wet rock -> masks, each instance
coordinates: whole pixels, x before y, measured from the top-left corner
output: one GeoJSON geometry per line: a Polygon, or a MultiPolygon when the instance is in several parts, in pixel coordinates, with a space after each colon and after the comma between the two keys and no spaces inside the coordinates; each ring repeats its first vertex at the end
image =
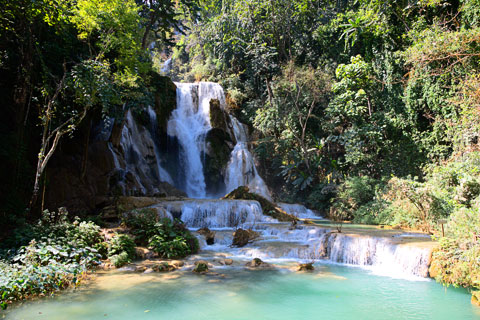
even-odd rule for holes
{"type": "Polygon", "coordinates": [[[136,266],[135,271],[138,272],[144,273],[147,269],[147,267],[145,266],[136,266]]]}
{"type": "Polygon", "coordinates": [[[155,253],[148,249],[144,247],[137,247],[135,248],[136,252],[136,256],[140,259],[144,260],[148,259],[152,259],[155,255],[155,253]]]}
{"type": "Polygon", "coordinates": [[[155,271],[151,268],[148,268],[142,273],[147,274],[152,273],[155,271]]]}
{"type": "Polygon", "coordinates": [[[262,261],[260,258],[254,258],[254,259],[247,263],[245,266],[249,268],[272,268],[272,265],[262,261]]]}
{"type": "Polygon", "coordinates": [[[195,268],[194,266],[193,272],[200,273],[204,273],[208,272],[209,268],[208,262],[207,262],[203,260],[199,260],[195,262],[195,268]]]}
{"type": "Polygon", "coordinates": [[[172,264],[167,263],[169,262],[162,262],[157,265],[153,266],[152,269],[157,272],[168,272],[176,270],[176,267],[172,264]]]}
{"type": "Polygon", "coordinates": [[[198,233],[205,237],[205,238],[207,245],[212,245],[214,244],[215,232],[210,230],[210,229],[206,227],[198,230],[198,233]]]}
{"type": "Polygon", "coordinates": [[[136,267],[134,266],[124,266],[126,267],[122,267],[118,269],[118,271],[125,272],[134,272],[136,271],[136,267]]]}
{"type": "Polygon", "coordinates": [[[258,233],[252,230],[248,229],[247,230],[240,228],[235,231],[233,235],[233,240],[232,244],[233,246],[242,247],[244,246],[255,239],[259,237],[258,233]]]}
{"type": "Polygon", "coordinates": [[[184,266],[185,264],[185,262],[180,260],[175,260],[177,261],[173,261],[171,262],[173,266],[174,265],[176,268],[180,268],[184,266]]]}
{"type": "Polygon", "coordinates": [[[313,271],[314,269],[313,263],[307,263],[303,264],[299,264],[298,271],[313,271]]]}
{"type": "Polygon", "coordinates": [[[233,260],[231,259],[227,259],[223,260],[224,264],[227,265],[232,265],[233,264],[233,260]]]}

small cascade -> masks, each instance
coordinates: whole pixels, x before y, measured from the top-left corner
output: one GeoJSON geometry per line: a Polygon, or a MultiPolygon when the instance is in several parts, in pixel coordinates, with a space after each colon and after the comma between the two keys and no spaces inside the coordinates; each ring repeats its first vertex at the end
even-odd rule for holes
{"type": "Polygon", "coordinates": [[[151,206],[164,217],[180,218],[189,228],[200,228],[204,227],[213,228],[254,228],[257,224],[272,221],[270,217],[263,215],[261,206],[257,201],[243,200],[186,200],[182,201],[167,201],[151,206]]]}
{"type": "Polygon", "coordinates": [[[323,219],[323,217],[319,215],[318,215],[313,211],[300,204],[276,203],[282,210],[301,219],[323,219]]]}
{"type": "Polygon", "coordinates": [[[267,199],[271,200],[271,195],[265,183],[258,173],[255,164],[253,155],[249,152],[248,145],[247,132],[245,126],[234,117],[230,116],[233,132],[237,143],[236,144],[231,154],[230,160],[227,167],[225,177],[225,183],[227,187],[227,194],[240,186],[248,186],[251,192],[257,193],[267,199]]]}
{"type": "MultiPolygon", "coordinates": [[[[130,110],[126,114],[125,124],[122,130],[120,142],[120,146],[123,152],[123,159],[109,141],[108,148],[112,155],[115,167],[124,173],[122,179],[128,178],[135,187],[133,191],[141,194],[154,193],[158,190],[156,184],[163,182],[173,183],[171,177],[161,165],[158,150],[153,138],[151,132],[142,126],[138,126],[130,110]]],[[[119,184],[124,186],[123,180],[119,184]]],[[[157,120],[151,117],[151,121],[157,120]]]]}
{"type": "Polygon", "coordinates": [[[324,252],[331,261],[340,263],[372,267],[375,273],[386,275],[412,275],[424,277],[428,276],[428,269],[431,253],[431,248],[416,247],[408,244],[397,244],[385,238],[362,236],[353,236],[335,233],[327,234],[325,241],[324,252]]]}

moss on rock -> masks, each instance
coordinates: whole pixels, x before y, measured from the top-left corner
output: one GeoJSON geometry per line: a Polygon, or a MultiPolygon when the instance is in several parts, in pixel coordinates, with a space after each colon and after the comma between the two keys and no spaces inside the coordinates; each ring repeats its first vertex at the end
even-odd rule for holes
{"type": "Polygon", "coordinates": [[[298,221],[299,219],[293,215],[289,214],[283,210],[277,207],[271,202],[263,197],[257,194],[249,192],[249,188],[245,186],[240,186],[225,196],[223,199],[230,199],[234,200],[237,199],[250,200],[254,200],[259,202],[262,208],[263,214],[270,216],[280,221],[285,222],[289,222],[298,221]]]}

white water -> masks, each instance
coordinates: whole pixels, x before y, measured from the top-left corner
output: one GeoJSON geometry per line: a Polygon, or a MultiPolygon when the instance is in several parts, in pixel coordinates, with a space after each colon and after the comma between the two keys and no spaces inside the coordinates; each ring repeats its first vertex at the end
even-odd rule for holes
{"type": "Polygon", "coordinates": [[[236,140],[236,144],[231,154],[229,162],[226,171],[225,178],[225,182],[227,189],[227,194],[240,186],[248,186],[250,191],[259,194],[267,199],[271,200],[271,196],[267,186],[258,173],[255,164],[254,158],[248,148],[248,137],[245,126],[234,117],[230,116],[233,132],[236,140]]]}
{"type": "MultiPolygon", "coordinates": [[[[219,84],[208,82],[198,83],[177,83],[177,107],[173,112],[168,124],[168,135],[177,137],[181,146],[181,158],[186,177],[185,190],[188,196],[194,198],[207,198],[206,189],[202,158],[206,151],[206,135],[211,128],[210,119],[210,100],[217,99],[220,103],[220,107],[224,110],[226,103],[223,89],[219,84]]],[[[225,182],[228,193],[240,186],[248,186],[251,191],[271,199],[267,186],[259,175],[255,166],[254,159],[248,148],[248,137],[245,125],[241,124],[235,117],[230,116],[232,130],[236,143],[225,173],[225,182]]]]}
{"type": "Polygon", "coordinates": [[[318,215],[313,211],[300,204],[276,203],[282,210],[301,219],[323,219],[323,217],[319,215],[318,215]]]}
{"type": "Polygon", "coordinates": [[[175,217],[179,218],[190,228],[200,228],[204,227],[213,228],[253,228],[259,223],[272,221],[273,219],[262,214],[262,210],[260,205],[257,201],[243,200],[186,200],[182,201],[167,201],[151,206],[167,217],[175,217]]]}
{"type": "Polygon", "coordinates": [[[206,135],[211,128],[209,116],[210,112],[210,99],[216,99],[225,102],[223,91],[220,85],[214,83],[202,82],[200,83],[176,83],[177,89],[177,107],[173,112],[168,124],[168,135],[177,137],[181,146],[181,157],[185,171],[186,181],[185,185],[187,196],[194,198],[206,198],[206,185],[203,170],[202,155],[205,151],[205,141],[206,135]]]}
{"type": "Polygon", "coordinates": [[[207,227],[216,232],[214,245],[207,245],[202,236],[198,236],[203,250],[225,253],[240,258],[283,259],[292,259],[306,261],[317,260],[363,267],[368,269],[376,274],[393,277],[417,280],[428,275],[428,266],[431,253],[431,246],[420,246],[413,244],[403,244],[396,242],[397,237],[376,237],[365,235],[331,232],[330,229],[318,226],[300,225],[293,227],[288,223],[281,223],[270,217],[262,215],[261,205],[257,201],[239,200],[187,200],[185,201],[165,201],[153,206],[162,217],[179,218],[192,230],[207,227]],[[260,234],[260,238],[243,248],[231,248],[235,228],[251,228],[260,234]]]}

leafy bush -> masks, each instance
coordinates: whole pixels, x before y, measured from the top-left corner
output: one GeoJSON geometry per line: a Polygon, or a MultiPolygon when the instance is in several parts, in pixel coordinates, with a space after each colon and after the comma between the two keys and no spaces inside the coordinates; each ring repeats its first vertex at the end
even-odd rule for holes
{"type": "Polygon", "coordinates": [[[10,301],[20,300],[33,295],[48,294],[67,287],[78,285],[87,270],[93,268],[100,263],[101,256],[97,248],[105,247],[97,225],[91,222],[81,222],[77,219],[71,224],[67,218],[68,214],[65,209],[60,209],[58,213],[45,211],[38,223],[24,228],[15,234],[19,236],[14,240],[22,243],[31,238],[29,245],[11,249],[0,264],[0,306],[5,309],[10,301]],[[31,231],[30,235],[25,231],[31,231]]]}
{"type": "Polygon", "coordinates": [[[136,256],[135,245],[134,241],[127,235],[120,235],[116,234],[108,243],[108,257],[116,267],[120,267],[127,263],[131,262],[136,256]]]}
{"type": "Polygon", "coordinates": [[[131,233],[135,236],[135,242],[140,245],[148,245],[154,251],[163,257],[170,258],[179,258],[184,257],[189,254],[196,253],[199,247],[198,241],[190,232],[180,220],[172,221],[166,218],[159,219],[158,215],[154,210],[145,209],[133,211],[124,217],[123,222],[126,226],[130,228],[131,233]]]}
{"type": "Polygon", "coordinates": [[[109,257],[110,260],[116,268],[122,267],[123,266],[131,261],[129,257],[127,252],[123,251],[119,254],[117,254],[109,257]]]}
{"type": "Polygon", "coordinates": [[[365,209],[359,210],[362,207],[370,205],[374,200],[377,194],[377,190],[383,186],[379,181],[367,176],[363,176],[361,177],[352,177],[347,179],[338,189],[337,195],[330,211],[330,215],[340,216],[345,219],[352,220],[358,216],[358,222],[362,222],[365,209]]]}
{"type": "Polygon", "coordinates": [[[473,208],[461,208],[453,213],[446,227],[446,236],[439,239],[440,246],[433,254],[431,269],[437,280],[449,285],[468,287],[480,290],[480,204],[479,206],[480,198],[478,198],[473,208]]]}
{"type": "Polygon", "coordinates": [[[198,241],[184,225],[181,221],[177,220],[173,222],[168,219],[163,219],[158,223],[156,225],[156,233],[149,241],[149,247],[161,256],[167,258],[181,258],[198,251],[199,247],[198,241]]]}
{"type": "Polygon", "coordinates": [[[157,223],[159,220],[158,214],[155,210],[147,209],[142,209],[138,210],[134,210],[126,214],[122,220],[123,224],[128,227],[135,238],[135,242],[140,245],[147,245],[150,238],[154,236],[157,232],[157,223]]]}

